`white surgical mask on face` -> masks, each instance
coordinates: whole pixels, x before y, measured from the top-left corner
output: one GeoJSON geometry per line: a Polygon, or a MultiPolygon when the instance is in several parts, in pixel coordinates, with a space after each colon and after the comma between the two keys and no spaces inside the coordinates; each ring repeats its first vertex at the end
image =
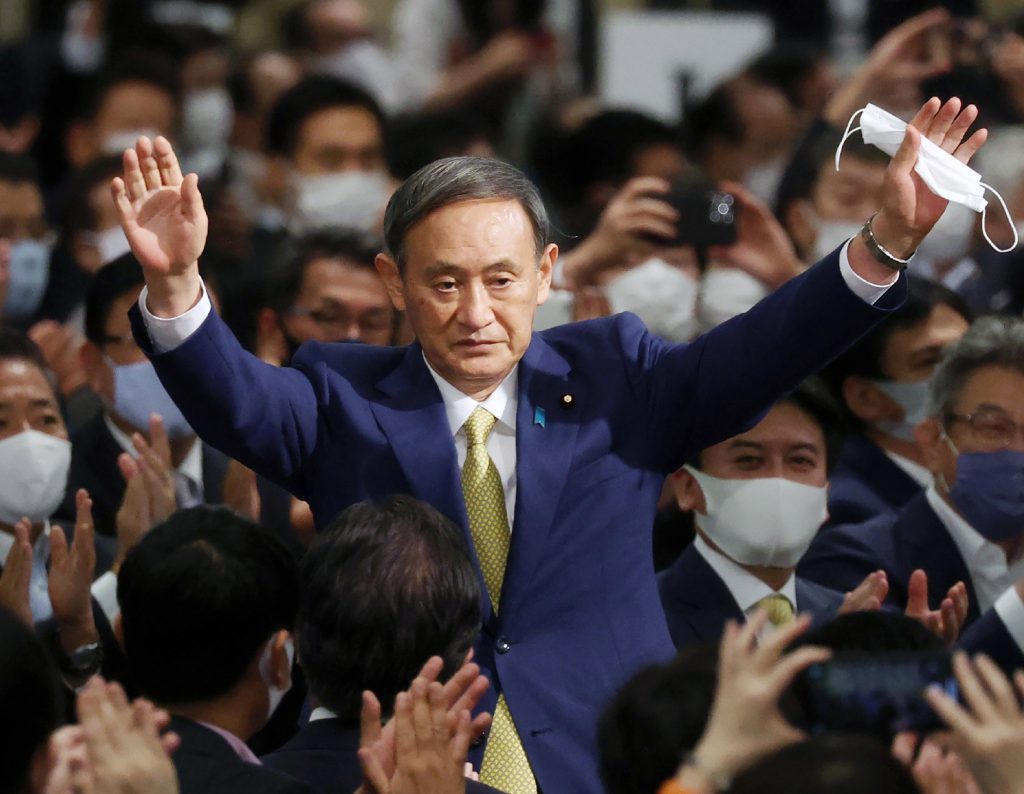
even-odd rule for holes
{"type": "Polygon", "coordinates": [[[848,240],[858,235],[863,224],[863,222],[819,220],[817,224],[817,233],[813,249],[813,261],[818,262],[848,240]]]}
{"type": "Polygon", "coordinates": [[[651,332],[675,342],[686,341],[693,337],[697,330],[695,310],[697,290],[697,283],[694,278],[659,258],[654,257],[618,276],[605,286],[604,291],[611,309],[615,313],[628,311],[640,316],[651,332]]]}
{"type": "Polygon", "coordinates": [[[100,232],[86,233],[86,240],[96,248],[101,260],[101,264],[105,265],[109,263],[130,251],[130,245],[121,227],[114,226],[100,232]]]}
{"type": "Polygon", "coordinates": [[[353,171],[310,176],[295,176],[295,196],[293,214],[290,226],[293,233],[301,234],[313,231],[342,227],[372,233],[378,229],[385,206],[390,196],[390,186],[388,178],[381,172],[353,171]]]}
{"type": "Polygon", "coordinates": [[[270,670],[270,664],[274,637],[266,643],[258,665],[261,677],[268,688],[268,722],[276,711],[284,697],[290,690],[292,686],[292,669],[295,653],[293,638],[288,637],[285,642],[285,650],[288,658],[289,676],[288,683],[283,687],[278,687],[272,683],[272,678],[270,670]]]}
{"type": "Polygon", "coordinates": [[[827,488],[807,485],[783,478],[731,479],[716,478],[687,465],[686,469],[697,481],[705,497],[706,514],[695,512],[695,523],[723,553],[739,564],[775,567],[794,567],[805,553],[818,530],[827,518],[827,488]]]}
{"type": "Polygon", "coordinates": [[[12,525],[23,517],[27,517],[35,524],[48,519],[60,505],[64,496],[71,457],[71,445],[69,441],[44,433],[29,429],[0,441],[0,521],[12,525]]]}
{"type": "Polygon", "coordinates": [[[184,97],[182,113],[182,141],[187,148],[196,149],[226,146],[231,133],[234,116],[233,104],[229,92],[222,86],[212,87],[188,92],[184,97]]]}
{"type": "Polygon", "coordinates": [[[909,442],[914,442],[914,428],[927,417],[926,407],[931,383],[930,378],[921,381],[911,382],[903,382],[883,380],[872,381],[876,387],[900,405],[904,412],[904,418],[900,420],[884,420],[876,423],[876,427],[884,433],[909,442]]]}
{"type": "Polygon", "coordinates": [[[917,257],[929,263],[942,262],[958,262],[966,256],[970,249],[973,235],[975,214],[968,208],[958,204],[950,203],[936,224],[919,245],[916,252],[917,257]]]}
{"type": "Polygon", "coordinates": [[[127,149],[135,147],[139,137],[148,137],[151,141],[161,134],[153,128],[139,128],[139,129],[116,131],[107,135],[101,143],[101,152],[106,155],[121,154],[127,149]]]}
{"type": "Polygon", "coordinates": [[[727,267],[725,268],[711,268],[704,273],[701,280],[698,310],[699,325],[702,330],[707,330],[750,309],[770,292],[764,284],[749,274],[737,268],[727,267]]]}
{"type": "MultiPolygon", "coordinates": [[[[992,249],[1004,253],[1014,250],[1019,240],[1012,219],[1001,195],[990,186],[982,182],[980,174],[923,136],[914,169],[921,179],[934,194],[982,214],[982,233],[992,249]],[[1002,207],[1008,221],[1014,229],[1014,243],[1006,249],[1001,249],[991,240],[985,227],[988,201],[983,197],[986,189],[995,195],[1002,207]]],[[[851,117],[835,155],[835,168],[839,170],[841,150],[847,138],[857,129],[861,130],[864,141],[875,146],[893,157],[905,137],[907,123],[890,113],[870,103],[851,117]],[[851,128],[859,114],[860,127],[851,128]]]]}

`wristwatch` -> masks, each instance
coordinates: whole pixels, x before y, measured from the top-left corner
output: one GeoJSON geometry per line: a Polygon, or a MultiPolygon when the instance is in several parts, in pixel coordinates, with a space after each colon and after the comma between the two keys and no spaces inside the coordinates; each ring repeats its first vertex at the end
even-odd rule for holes
{"type": "Polygon", "coordinates": [[[100,641],[79,646],[70,654],[59,653],[59,667],[63,673],[79,677],[89,677],[98,672],[103,660],[103,649],[100,641]]]}
{"type": "Polygon", "coordinates": [[[861,228],[860,235],[866,245],[868,252],[876,262],[896,272],[900,272],[906,269],[914,254],[913,252],[905,259],[897,257],[880,244],[875,237],[871,225],[876,215],[872,215],[861,228]]]}

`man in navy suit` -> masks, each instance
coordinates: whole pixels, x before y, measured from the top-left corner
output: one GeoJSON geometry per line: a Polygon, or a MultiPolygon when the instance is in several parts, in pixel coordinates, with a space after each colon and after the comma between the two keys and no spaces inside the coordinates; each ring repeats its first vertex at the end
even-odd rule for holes
{"type": "Polygon", "coordinates": [[[913,428],[923,419],[929,381],[945,347],[957,340],[970,324],[971,312],[962,299],[946,287],[912,275],[908,277],[908,300],[885,322],[874,328],[827,368],[824,375],[846,411],[848,420],[856,431],[846,439],[837,465],[830,475],[828,525],[853,524],[896,512],[931,483],[931,475],[924,463],[923,453],[913,437],[913,428]]]}
{"type": "MultiPolygon", "coordinates": [[[[307,724],[285,745],[263,758],[265,765],[305,782],[321,794],[348,794],[359,787],[363,777],[358,756],[364,690],[373,692],[384,715],[392,715],[397,694],[409,689],[426,663],[436,656],[443,664],[441,679],[448,680],[466,663],[480,626],[480,588],[462,533],[434,508],[410,496],[393,496],[381,504],[361,503],[348,508],[312,545],[302,564],[303,596],[296,621],[297,651],[316,705],[307,724]]],[[[467,792],[494,792],[493,788],[468,780],[467,792]]]]}
{"type": "Polygon", "coordinates": [[[546,213],[536,191],[517,169],[495,161],[464,157],[439,161],[411,177],[392,198],[385,219],[387,251],[377,261],[396,308],[404,310],[418,341],[404,349],[306,344],[285,369],[266,366],[244,351],[209,306],[196,265],[208,223],[194,174],[183,178],[169,143],[144,139],[125,153],[125,179],[111,185],[123,224],[149,285],[132,313],[135,331],[175,400],[202,438],[309,502],[320,527],[353,502],[404,491],[431,502],[470,538],[486,594],[475,656],[499,695],[482,767],[492,748],[510,762],[483,780],[515,792],[599,790],[594,735],[599,708],[637,667],[672,654],[651,565],[650,529],[664,478],[698,451],[749,426],[786,391],[817,370],[901,302],[904,290],[891,255],[908,258],[946,206],[912,174],[921,131],[965,162],[984,141],[984,132],[961,142],[977,110],[935,100],[922,107],[888,172],[885,203],[870,225],[878,245],[860,235],[747,313],[688,345],[671,345],[649,334],[634,316],[624,315],[530,333],[535,307],[546,299],[558,251],[548,241],[546,213]]]}
{"type": "Polygon", "coordinates": [[[702,451],[693,462],[669,478],[679,506],[683,511],[695,511],[697,537],[672,566],[658,575],[658,586],[670,633],[678,650],[692,643],[718,642],[728,620],[742,621],[760,606],[767,606],[774,623],[789,622],[800,612],[811,612],[817,626],[831,619],[844,604],[844,593],[794,575],[797,561],[808,548],[825,515],[829,465],[838,450],[837,424],[838,410],[820,385],[809,380],[778,402],[756,427],[702,451]]]}
{"type": "Polygon", "coordinates": [[[965,582],[971,604],[965,625],[990,623],[994,631],[1004,626],[1014,640],[988,652],[1004,662],[1020,659],[1024,638],[1024,554],[1024,450],[1024,323],[1018,320],[988,318],[977,321],[948,353],[929,386],[928,418],[917,427],[916,436],[936,484],[909,502],[895,517],[883,516],[863,524],[823,529],[798,567],[801,575],[841,589],[859,581],[868,572],[883,569],[892,584],[888,600],[900,606],[907,600],[904,584],[913,570],[921,567],[928,575],[929,597],[941,599],[947,588],[959,581],[965,582]]]}

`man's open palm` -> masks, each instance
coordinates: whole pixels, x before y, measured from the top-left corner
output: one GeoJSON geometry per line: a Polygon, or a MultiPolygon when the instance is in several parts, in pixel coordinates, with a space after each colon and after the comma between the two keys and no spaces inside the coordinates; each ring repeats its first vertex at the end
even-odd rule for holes
{"type": "Polygon", "coordinates": [[[111,190],[121,225],[136,257],[147,272],[164,276],[181,275],[195,264],[205,245],[208,229],[208,220],[198,188],[198,178],[194,173],[183,177],[171,144],[164,137],[157,137],[154,143],[142,136],[134,148],[124,152],[124,176],[112,179],[111,190]]]}

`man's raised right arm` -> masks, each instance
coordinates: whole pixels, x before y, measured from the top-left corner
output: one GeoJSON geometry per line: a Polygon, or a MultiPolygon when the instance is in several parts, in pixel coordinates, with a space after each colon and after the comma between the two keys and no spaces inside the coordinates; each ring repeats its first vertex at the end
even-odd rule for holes
{"type": "Polygon", "coordinates": [[[124,154],[124,177],[111,181],[112,196],[123,228],[133,252],[143,269],[146,284],[132,321],[138,343],[151,358],[166,389],[201,438],[264,475],[301,494],[303,462],[316,441],[317,406],[311,382],[299,371],[268,366],[244,350],[214,312],[199,273],[198,261],[207,240],[208,222],[195,173],[183,176],[171,144],[162,137],[153,142],[144,137],[124,154]]]}

